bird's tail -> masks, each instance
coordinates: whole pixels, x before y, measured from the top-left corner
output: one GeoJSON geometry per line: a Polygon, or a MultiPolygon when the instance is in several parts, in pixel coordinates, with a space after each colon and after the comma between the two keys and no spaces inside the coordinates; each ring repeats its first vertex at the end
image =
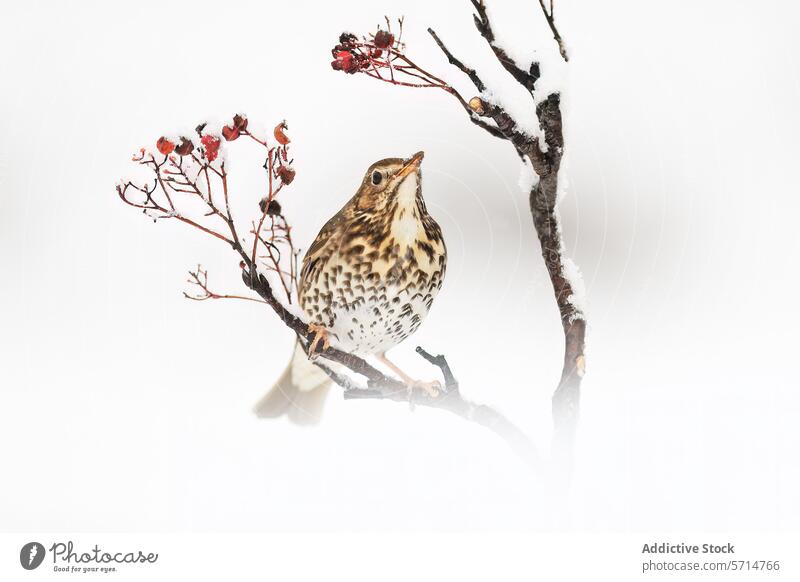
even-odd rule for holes
{"type": "Polygon", "coordinates": [[[304,425],[315,424],[319,422],[326,397],[330,387],[331,381],[324,371],[309,361],[299,342],[295,342],[295,348],[291,359],[286,369],[270,390],[254,407],[254,411],[259,418],[275,418],[286,414],[293,423],[304,425]]]}

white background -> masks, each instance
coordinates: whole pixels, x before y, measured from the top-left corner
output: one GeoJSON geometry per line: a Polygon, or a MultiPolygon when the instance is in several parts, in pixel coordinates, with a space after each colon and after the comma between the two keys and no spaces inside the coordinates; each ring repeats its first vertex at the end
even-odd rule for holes
{"type": "MultiPolygon", "coordinates": [[[[564,76],[568,193],[561,206],[567,248],[584,273],[588,292],[590,333],[575,477],[570,493],[553,500],[536,477],[493,434],[450,415],[386,402],[344,402],[335,391],[322,424],[314,430],[257,420],[249,409],[280,373],[291,351],[291,336],[271,313],[252,303],[192,303],[182,298],[186,270],[201,262],[218,290],[242,292],[236,258],[225,246],[173,222],[154,224],[117,200],[114,183],[131,172],[130,154],[160,136],[241,111],[266,128],[288,119],[298,177],[281,198],[303,247],[353,193],[366,167],[377,159],[425,150],[424,194],[450,246],[450,265],[444,288],[420,332],[393,354],[419,376],[436,376],[412,351],[416,344],[447,355],[467,396],[497,406],[527,430],[547,457],[551,425],[548,400],[560,374],[561,328],[518,178],[519,163],[511,148],[470,125],[455,100],[440,91],[397,88],[330,70],[330,51],[341,30],[372,31],[384,14],[405,15],[409,55],[471,96],[471,86],[447,63],[424,31],[429,25],[503,95],[517,91],[473,28],[469,2],[343,2],[23,3],[8,8],[0,26],[0,197],[0,306],[0,456],[3,466],[0,529],[9,532],[226,532],[379,530],[627,532],[796,531],[800,520],[796,360],[797,233],[798,71],[797,8],[788,2],[556,2],[556,13],[573,58],[565,72],[535,2],[491,2],[496,30],[520,59],[540,58],[549,78],[564,76]]],[[[261,171],[239,142],[230,145],[237,217],[247,225],[263,189],[261,171]]]]}

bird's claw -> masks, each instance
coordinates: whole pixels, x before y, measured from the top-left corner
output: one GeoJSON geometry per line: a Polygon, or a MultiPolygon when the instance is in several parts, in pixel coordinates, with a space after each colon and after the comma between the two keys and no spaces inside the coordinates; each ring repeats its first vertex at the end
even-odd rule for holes
{"type": "Polygon", "coordinates": [[[421,381],[406,382],[409,410],[413,412],[415,408],[414,394],[415,390],[423,390],[430,398],[434,399],[445,392],[444,391],[441,383],[437,381],[431,381],[429,382],[421,381]]]}
{"type": "Polygon", "coordinates": [[[409,385],[409,390],[412,394],[414,389],[422,390],[428,394],[432,398],[437,398],[440,394],[445,393],[441,382],[435,380],[430,382],[417,381],[409,385]]]}
{"type": "Polygon", "coordinates": [[[315,324],[308,324],[308,332],[314,334],[314,337],[309,347],[308,353],[310,359],[314,359],[318,356],[320,351],[326,351],[330,346],[328,330],[323,326],[315,324]],[[320,341],[322,344],[322,350],[317,351],[320,341]]]}

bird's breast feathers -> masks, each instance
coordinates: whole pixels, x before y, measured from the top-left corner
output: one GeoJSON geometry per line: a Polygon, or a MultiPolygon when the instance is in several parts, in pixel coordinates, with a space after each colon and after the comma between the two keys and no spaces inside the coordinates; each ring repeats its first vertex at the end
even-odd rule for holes
{"type": "Polygon", "coordinates": [[[301,284],[301,305],[312,321],[330,328],[343,349],[360,353],[374,353],[388,349],[415,331],[427,313],[441,286],[446,266],[446,250],[438,224],[428,215],[419,191],[419,185],[414,175],[401,184],[392,203],[380,213],[352,213],[343,208],[342,216],[347,218],[337,224],[337,232],[329,235],[324,244],[315,243],[306,259],[301,284]]]}

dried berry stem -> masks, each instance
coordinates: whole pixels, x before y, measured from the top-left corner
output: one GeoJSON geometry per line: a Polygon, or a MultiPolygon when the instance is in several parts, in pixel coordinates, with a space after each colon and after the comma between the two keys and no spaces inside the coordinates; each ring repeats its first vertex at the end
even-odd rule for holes
{"type": "Polygon", "coordinates": [[[203,301],[211,299],[236,299],[265,304],[267,303],[261,299],[239,295],[223,294],[218,294],[210,290],[208,286],[208,272],[199,265],[195,271],[189,271],[189,278],[186,282],[198,288],[199,292],[193,295],[186,292],[182,292],[185,298],[196,301],[203,301]]]}

